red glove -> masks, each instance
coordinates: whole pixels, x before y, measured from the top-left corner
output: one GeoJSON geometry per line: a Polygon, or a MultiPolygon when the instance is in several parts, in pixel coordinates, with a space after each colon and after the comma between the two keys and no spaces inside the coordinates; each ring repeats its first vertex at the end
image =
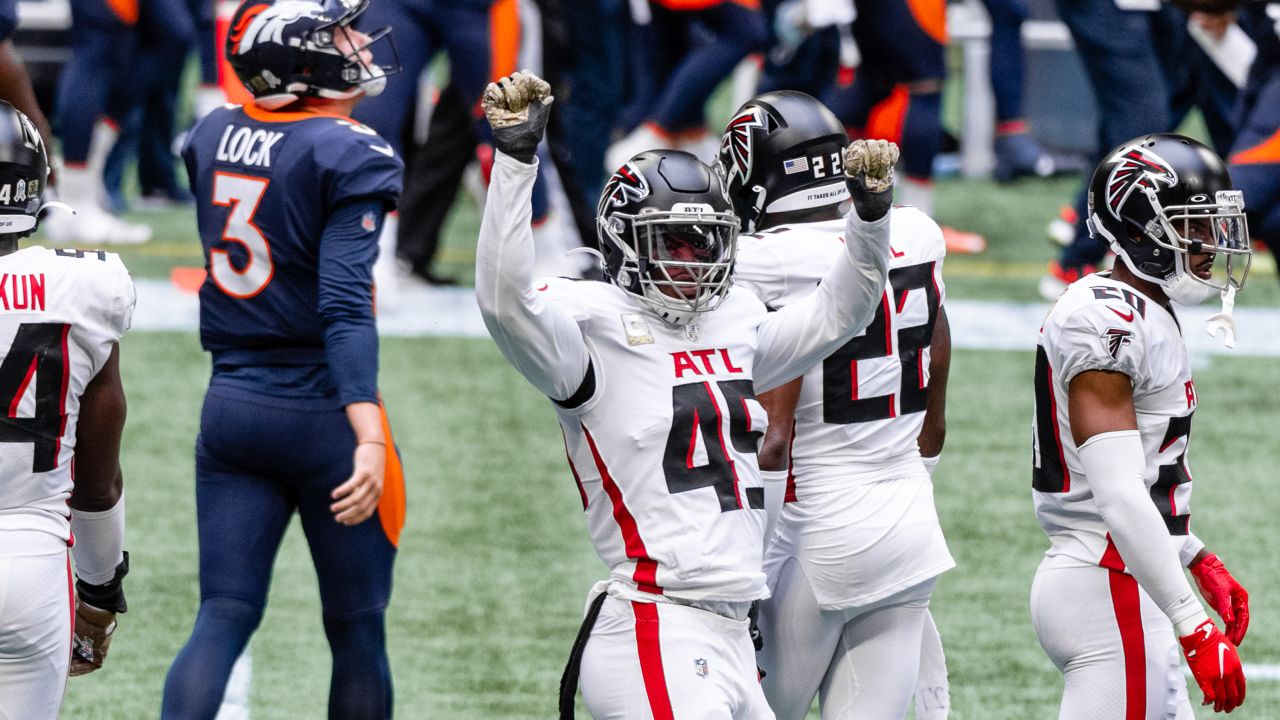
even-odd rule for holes
{"type": "Polygon", "coordinates": [[[1193,675],[1205,697],[1204,704],[1213,703],[1215,712],[1230,712],[1243,703],[1246,691],[1244,675],[1236,647],[1210,620],[1205,620],[1191,634],[1180,638],[1180,643],[1193,675]]]}
{"type": "Polygon", "coordinates": [[[1205,601],[1220,615],[1224,623],[1227,637],[1237,646],[1241,643],[1246,633],[1249,623],[1248,593],[1231,575],[1216,555],[1209,553],[1189,568],[1205,601]]]}

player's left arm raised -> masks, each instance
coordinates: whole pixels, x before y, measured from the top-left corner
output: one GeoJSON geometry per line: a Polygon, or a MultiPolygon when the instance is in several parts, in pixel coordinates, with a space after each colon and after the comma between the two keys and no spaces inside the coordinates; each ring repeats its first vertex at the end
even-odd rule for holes
{"type": "Polygon", "coordinates": [[[759,342],[754,371],[757,392],[765,392],[803,373],[865,327],[873,318],[887,280],[889,260],[890,214],[898,147],[892,142],[858,140],[844,150],[844,167],[853,205],[847,217],[844,250],[832,264],[813,293],[775,313],[770,313],[760,325],[759,342]]]}

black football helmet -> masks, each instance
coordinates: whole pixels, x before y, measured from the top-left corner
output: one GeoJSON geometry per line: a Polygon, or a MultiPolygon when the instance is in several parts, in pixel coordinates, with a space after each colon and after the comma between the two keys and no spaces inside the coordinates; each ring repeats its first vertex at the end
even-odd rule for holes
{"type": "Polygon", "coordinates": [[[1175,134],[1151,134],[1128,141],[1109,153],[1093,174],[1088,190],[1089,232],[1107,240],[1114,251],[1137,276],[1162,286],[1171,299],[1192,304],[1206,298],[1214,290],[1243,287],[1251,261],[1251,249],[1242,193],[1233,188],[1225,163],[1210,149],[1194,139],[1175,134]],[[1189,256],[1202,253],[1215,253],[1216,271],[1211,279],[1201,278],[1189,270],[1189,256]]]}
{"type": "Polygon", "coordinates": [[[345,99],[361,92],[374,97],[385,87],[386,77],[399,71],[398,55],[390,38],[390,26],[371,32],[367,42],[344,53],[335,46],[335,39],[346,31],[367,7],[370,0],[244,0],[233,15],[227,37],[225,54],[237,76],[254,97],[254,103],[267,109],[278,109],[305,96],[345,99]],[[358,56],[385,38],[395,61],[389,65],[366,63],[358,56]]]}
{"type": "Polygon", "coordinates": [[[718,160],[735,211],[741,220],[745,232],[753,232],[763,214],[808,209],[841,202],[849,198],[844,181],[842,152],[850,141],[841,123],[821,102],[803,92],[781,90],[764,93],[748,101],[733,116],[723,133],[718,160]]]}
{"type": "Polygon", "coordinates": [[[44,141],[28,117],[6,101],[0,100],[0,240],[13,240],[30,235],[36,230],[42,205],[41,197],[49,172],[48,160],[44,141]]]}
{"type": "Polygon", "coordinates": [[[715,309],[729,292],[739,226],[718,173],[688,153],[672,150],[651,150],[635,156],[608,178],[597,208],[597,235],[605,261],[606,278],[634,296],[669,323],[680,325],[688,323],[696,314],[715,309]]]}

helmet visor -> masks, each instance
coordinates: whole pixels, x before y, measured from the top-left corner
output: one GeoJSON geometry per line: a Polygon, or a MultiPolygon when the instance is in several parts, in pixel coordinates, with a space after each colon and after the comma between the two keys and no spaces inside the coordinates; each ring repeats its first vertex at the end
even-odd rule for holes
{"type": "Polygon", "coordinates": [[[1252,250],[1241,191],[1219,191],[1212,203],[1166,206],[1158,217],[1163,233],[1151,233],[1158,244],[1185,255],[1185,262],[1196,278],[1222,291],[1231,286],[1242,289],[1251,264],[1252,250]],[[1206,259],[1212,262],[1212,273],[1206,266],[1206,259]],[[1193,272],[1198,267],[1203,269],[1198,273],[1193,272]]]}

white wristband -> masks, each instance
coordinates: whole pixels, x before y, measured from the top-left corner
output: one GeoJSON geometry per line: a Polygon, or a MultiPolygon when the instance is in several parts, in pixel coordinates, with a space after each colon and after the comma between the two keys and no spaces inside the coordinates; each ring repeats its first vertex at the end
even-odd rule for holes
{"type": "Polygon", "coordinates": [[[921,459],[925,467],[931,478],[932,478],[934,471],[940,460],[940,455],[931,457],[921,456],[921,459]]]}
{"type": "Polygon", "coordinates": [[[773,471],[761,470],[761,475],[764,482],[764,499],[767,516],[763,547],[767,550],[771,540],[784,503],[786,490],[786,482],[789,475],[789,470],[773,471]]]}
{"type": "Polygon", "coordinates": [[[77,577],[84,582],[93,585],[102,585],[113,579],[117,567],[123,560],[123,549],[125,525],[125,499],[123,493],[116,505],[106,511],[96,512],[72,510],[71,527],[75,542],[72,548],[77,577]]]}

